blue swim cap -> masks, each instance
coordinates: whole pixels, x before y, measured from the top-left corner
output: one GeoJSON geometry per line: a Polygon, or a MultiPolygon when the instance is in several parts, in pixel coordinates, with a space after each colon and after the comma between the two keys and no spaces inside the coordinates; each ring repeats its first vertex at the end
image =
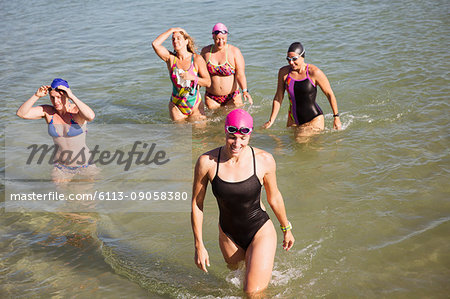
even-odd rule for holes
{"type": "Polygon", "coordinates": [[[51,84],[51,86],[54,90],[55,89],[59,86],[61,86],[61,85],[66,87],[69,88],[68,82],[65,80],[60,78],[56,78],[56,80],[55,78],[51,84]]]}

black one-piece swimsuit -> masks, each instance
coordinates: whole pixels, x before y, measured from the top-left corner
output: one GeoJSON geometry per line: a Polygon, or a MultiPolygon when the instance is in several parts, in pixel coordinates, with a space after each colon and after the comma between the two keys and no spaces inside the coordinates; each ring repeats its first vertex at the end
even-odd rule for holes
{"type": "Polygon", "coordinates": [[[217,168],[215,176],[211,183],[213,193],[217,200],[220,213],[219,219],[219,223],[222,230],[233,242],[245,250],[249,247],[255,235],[258,231],[269,219],[268,214],[261,208],[260,201],[261,190],[262,186],[256,174],[255,154],[253,148],[250,147],[252,151],[253,158],[254,174],[247,179],[239,182],[228,182],[221,179],[218,175],[221,149],[219,149],[217,164],[217,168]]]}

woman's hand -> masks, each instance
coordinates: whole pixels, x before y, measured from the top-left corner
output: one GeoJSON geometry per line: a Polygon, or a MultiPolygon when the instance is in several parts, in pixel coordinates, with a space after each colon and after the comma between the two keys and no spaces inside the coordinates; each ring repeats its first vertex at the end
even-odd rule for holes
{"type": "Polygon", "coordinates": [[[195,81],[197,78],[198,77],[194,74],[187,72],[182,72],[184,73],[180,73],[179,75],[182,79],[186,80],[195,81]]]}
{"type": "Polygon", "coordinates": [[[267,129],[271,127],[273,123],[270,119],[269,121],[266,122],[262,127],[265,129],[267,129]]]}
{"type": "Polygon", "coordinates": [[[289,230],[285,232],[284,231],[283,249],[287,251],[291,249],[295,241],[294,237],[291,230],[289,230]]]}
{"type": "Polygon", "coordinates": [[[171,28],[172,32],[183,32],[184,34],[188,34],[187,33],[184,29],[179,27],[174,27],[176,28],[171,28]]]}
{"type": "Polygon", "coordinates": [[[342,126],[339,116],[335,116],[337,117],[334,117],[334,122],[333,126],[335,130],[339,130],[343,127],[342,126]]]}
{"type": "Polygon", "coordinates": [[[252,106],[253,102],[252,98],[248,91],[244,92],[243,93],[244,100],[245,100],[249,102],[249,104],[251,104],[252,106]]]}
{"type": "Polygon", "coordinates": [[[66,95],[71,99],[73,99],[74,96],[70,88],[67,87],[62,85],[60,85],[56,88],[63,91],[67,94],[66,95]]]}
{"type": "Polygon", "coordinates": [[[195,253],[195,263],[199,269],[203,270],[204,272],[208,272],[206,266],[210,266],[209,260],[209,256],[207,251],[205,247],[203,246],[199,247],[201,248],[196,248],[195,253]]]}
{"type": "Polygon", "coordinates": [[[49,90],[51,86],[47,85],[44,85],[42,86],[36,91],[35,96],[39,97],[39,98],[43,97],[47,95],[49,90]]]}

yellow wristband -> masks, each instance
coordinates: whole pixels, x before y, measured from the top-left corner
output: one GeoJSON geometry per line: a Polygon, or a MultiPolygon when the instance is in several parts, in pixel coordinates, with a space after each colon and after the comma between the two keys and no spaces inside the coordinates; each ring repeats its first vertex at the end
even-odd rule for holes
{"type": "Polygon", "coordinates": [[[280,226],[281,230],[284,232],[286,232],[292,229],[292,226],[290,222],[288,222],[288,225],[284,227],[281,225],[280,226]]]}

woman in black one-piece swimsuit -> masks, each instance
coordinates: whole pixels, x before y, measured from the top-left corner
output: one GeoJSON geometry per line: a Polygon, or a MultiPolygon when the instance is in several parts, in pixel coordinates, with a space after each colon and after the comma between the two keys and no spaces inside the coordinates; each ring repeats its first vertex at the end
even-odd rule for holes
{"type": "Polygon", "coordinates": [[[192,224],[195,242],[195,261],[198,267],[206,272],[209,265],[209,256],[202,239],[203,205],[208,182],[211,182],[213,193],[217,200],[220,212],[219,221],[219,244],[225,261],[231,266],[235,267],[238,262],[245,260],[246,266],[246,273],[244,283],[244,290],[248,295],[258,294],[264,290],[270,281],[276,248],[276,231],[260,200],[261,187],[265,187],[268,202],[275,214],[284,233],[283,249],[289,250],[295,241],[291,231],[292,227],[287,219],[283,199],[276,183],[276,166],[272,155],[262,150],[253,148],[248,145],[253,125],[253,120],[247,112],[241,109],[236,109],[228,114],[225,125],[226,137],[225,145],[208,152],[200,156],[196,165],[193,189],[192,210],[192,224]]]}

